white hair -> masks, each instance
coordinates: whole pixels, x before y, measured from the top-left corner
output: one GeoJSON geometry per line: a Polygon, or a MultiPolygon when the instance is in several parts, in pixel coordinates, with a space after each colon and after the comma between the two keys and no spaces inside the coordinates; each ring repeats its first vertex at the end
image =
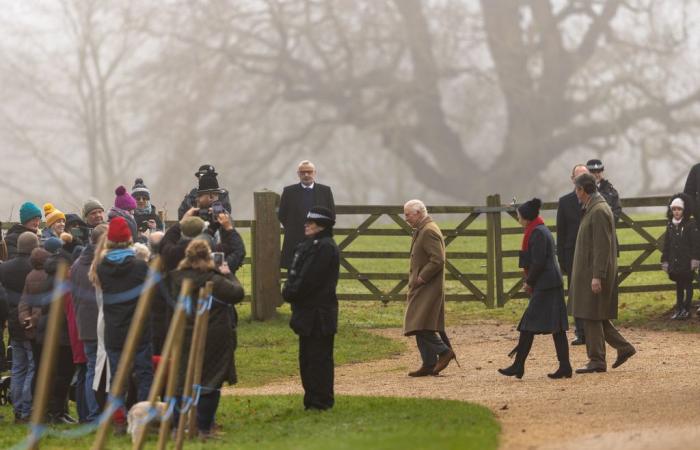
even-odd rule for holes
{"type": "Polygon", "coordinates": [[[314,164],[309,160],[302,160],[298,165],[298,169],[302,167],[303,166],[310,166],[315,170],[316,168],[314,164]]]}
{"type": "Polygon", "coordinates": [[[427,214],[427,209],[424,203],[420,200],[416,199],[414,199],[407,201],[404,205],[404,209],[410,209],[414,211],[418,212],[422,214],[427,214]]]}

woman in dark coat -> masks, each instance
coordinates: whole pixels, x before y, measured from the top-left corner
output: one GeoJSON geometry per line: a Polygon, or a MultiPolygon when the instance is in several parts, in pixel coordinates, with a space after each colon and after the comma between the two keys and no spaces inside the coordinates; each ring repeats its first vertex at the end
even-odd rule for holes
{"type": "Polygon", "coordinates": [[[554,240],[550,232],[539,215],[541,200],[535,198],[521,205],[517,210],[519,222],[525,229],[520,256],[519,267],[523,268],[525,276],[524,288],[530,295],[530,300],[518,326],[520,333],[519,342],[515,349],[515,362],[510,366],[498,371],[504,375],[522,378],[526,359],[530,351],[535,334],[552,334],[559,363],[558,371],[547,375],[551,378],[569,378],[573,375],[569,359],[569,351],[565,333],[568,328],[567,316],[561,272],[556,261],[556,250],[554,240]]]}
{"type": "MultiPolygon", "coordinates": [[[[237,279],[231,274],[226,265],[218,268],[214,265],[209,244],[201,239],[194,239],[186,248],[185,257],[176,270],[170,273],[171,291],[173,298],[177,298],[184,280],[190,278],[193,282],[190,297],[196,301],[200,289],[209,281],[213,281],[212,302],[209,316],[201,383],[202,390],[197,409],[198,428],[203,438],[210,436],[220,397],[220,389],[225,381],[232,385],[237,381],[234,358],[236,327],[237,317],[234,305],[243,299],[244,291],[237,279]]],[[[187,321],[183,346],[183,361],[187,361],[194,327],[194,316],[189,316],[187,321]]],[[[186,364],[181,364],[179,378],[179,388],[181,394],[185,379],[186,364]]]]}
{"type": "Polygon", "coordinates": [[[306,409],[326,410],[332,408],[334,401],[333,385],[334,377],[333,344],[337,327],[338,305],[336,290],[339,273],[339,250],[332,237],[332,231],[335,220],[334,215],[329,209],[317,206],[310,209],[305,224],[305,240],[297,246],[291,266],[282,293],[285,300],[291,303],[292,311],[290,326],[299,337],[299,360],[302,383],[305,391],[304,404],[306,409]]]}
{"type": "Polygon", "coordinates": [[[668,222],[661,259],[662,268],[668,275],[670,279],[676,283],[676,293],[677,297],[676,310],[670,319],[685,319],[689,317],[693,293],[692,281],[694,273],[700,265],[700,234],[695,221],[691,219],[692,199],[684,193],[680,193],[673,196],[669,204],[667,212],[668,222]]]}

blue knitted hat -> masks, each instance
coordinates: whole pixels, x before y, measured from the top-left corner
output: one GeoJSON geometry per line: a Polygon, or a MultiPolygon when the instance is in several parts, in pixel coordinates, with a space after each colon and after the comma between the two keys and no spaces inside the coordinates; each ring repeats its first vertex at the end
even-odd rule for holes
{"type": "Polygon", "coordinates": [[[28,222],[34,218],[42,218],[42,212],[40,208],[34,204],[30,202],[26,202],[21,205],[20,210],[20,221],[23,225],[28,222]]]}

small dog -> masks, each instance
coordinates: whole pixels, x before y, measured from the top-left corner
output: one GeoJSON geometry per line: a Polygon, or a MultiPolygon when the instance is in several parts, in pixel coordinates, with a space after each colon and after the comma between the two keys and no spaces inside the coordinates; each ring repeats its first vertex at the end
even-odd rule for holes
{"type": "Polygon", "coordinates": [[[129,411],[127,417],[127,422],[128,424],[127,431],[132,437],[132,443],[136,443],[140,434],[145,432],[148,427],[155,428],[160,421],[161,417],[165,414],[167,407],[166,403],[162,402],[154,402],[153,405],[156,411],[155,417],[146,425],[145,421],[149,414],[151,403],[144,401],[134,404],[129,411]]]}

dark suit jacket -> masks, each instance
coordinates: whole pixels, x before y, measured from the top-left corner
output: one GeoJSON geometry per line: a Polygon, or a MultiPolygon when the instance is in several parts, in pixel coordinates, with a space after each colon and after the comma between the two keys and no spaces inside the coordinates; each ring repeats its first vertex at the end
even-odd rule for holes
{"type": "MultiPolygon", "coordinates": [[[[281,267],[288,268],[291,264],[294,254],[295,247],[304,240],[304,224],[308,210],[303,207],[303,202],[302,197],[303,193],[301,183],[298,183],[284,188],[281,198],[278,213],[278,217],[281,223],[284,227],[284,240],[281,257],[281,267]]],[[[330,187],[315,182],[313,190],[314,199],[311,206],[322,206],[327,208],[335,213],[335,206],[332,192],[330,187]]]]}
{"type": "Polygon", "coordinates": [[[556,224],[557,230],[556,234],[557,248],[557,256],[561,270],[570,276],[573,264],[574,253],[578,231],[581,219],[581,207],[574,191],[573,191],[559,198],[557,213],[556,224]]]}
{"type": "Polygon", "coordinates": [[[686,180],[684,189],[684,193],[690,196],[694,204],[692,208],[693,214],[696,222],[700,221],[700,164],[696,164],[691,169],[686,180]]]}

